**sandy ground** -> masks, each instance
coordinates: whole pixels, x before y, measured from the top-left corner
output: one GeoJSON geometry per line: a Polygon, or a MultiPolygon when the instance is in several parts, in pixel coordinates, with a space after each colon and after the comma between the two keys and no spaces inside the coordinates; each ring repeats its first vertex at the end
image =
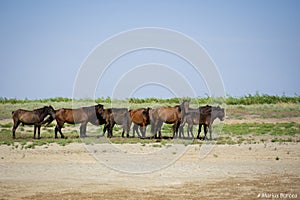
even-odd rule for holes
{"type": "Polygon", "coordinates": [[[300,198],[300,145],[296,143],[268,143],[233,145],[212,145],[206,155],[201,153],[205,145],[171,146],[154,147],[153,145],[132,144],[114,145],[103,144],[86,148],[84,144],[73,143],[63,147],[53,144],[38,146],[33,149],[24,149],[14,146],[0,146],[0,199],[141,199],[261,199],[266,199],[274,197],[300,198]],[[144,171],[139,169],[146,166],[153,166],[152,170],[144,171]],[[167,158],[172,157],[176,158],[170,162],[167,158]],[[153,157],[154,152],[156,159],[146,159],[153,157]],[[138,156],[132,160],[132,155],[138,156]],[[180,149],[178,151],[174,150],[175,147],[180,149]],[[150,160],[153,165],[148,165],[150,160]],[[168,147],[171,151],[166,150],[168,147]]]}

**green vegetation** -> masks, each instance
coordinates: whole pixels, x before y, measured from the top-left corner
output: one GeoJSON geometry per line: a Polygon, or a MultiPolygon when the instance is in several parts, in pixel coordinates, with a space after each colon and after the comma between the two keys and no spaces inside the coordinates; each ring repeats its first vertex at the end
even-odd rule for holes
{"type": "Polygon", "coordinates": [[[286,135],[293,136],[300,133],[300,124],[298,124],[294,122],[289,122],[291,123],[275,123],[277,124],[269,123],[251,123],[231,124],[225,124],[223,127],[222,132],[226,134],[235,135],[246,135],[244,134],[261,135],[267,134],[270,135],[286,135]]]}
{"type": "Polygon", "coordinates": [[[243,97],[234,97],[228,96],[226,99],[226,104],[229,105],[245,105],[264,104],[271,104],[288,103],[295,104],[300,102],[300,96],[289,97],[284,95],[282,96],[277,96],[264,94],[260,95],[261,94],[257,93],[254,95],[249,94],[243,97]]]}
{"type": "Polygon", "coordinates": [[[6,124],[0,124],[0,127],[7,128],[12,128],[13,124],[14,123],[8,123],[6,124]]]}
{"type": "MultiPolygon", "coordinates": [[[[257,93],[254,95],[249,94],[242,97],[233,97],[227,94],[226,98],[213,98],[209,97],[195,98],[186,97],[182,98],[172,98],[168,99],[148,98],[143,99],[135,98],[130,98],[126,100],[113,100],[109,97],[105,98],[98,98],[94,100],[92,99],[80,99],[75,102],[93,102],[99,103],[108,104],[115,101],[124,102],[128,102],[134,104],[156,103],[167,104],[176,104],[180,103],[184,99],[189,99],[195,101],[199,104],[206,104],[212,102],[224,102],[228,105],[243,105],[266,104],[290,103],[300,103],[300,96],[296,95],[292,97],[283,95],[282,96],[262,94],[257,93]]],[[[72,98],[58,97],[45,99],[41,99],[31,100],[27,99],[21,100],[13,98],[0,97],[0,103],[3,104],[8,104],[6,103],[15,104],[38,103],[42,103],[65,102],[70,103],[74,100],[72,98]]]]}

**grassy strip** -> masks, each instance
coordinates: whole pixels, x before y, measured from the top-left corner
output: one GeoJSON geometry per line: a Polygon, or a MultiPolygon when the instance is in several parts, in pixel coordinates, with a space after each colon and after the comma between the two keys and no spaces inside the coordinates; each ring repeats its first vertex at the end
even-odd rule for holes
{"type": "MultiPolygon", "coordinates": [[[[137,98],[130,98],[126,100],[113,100],[109,97],[105,98],[91,99],[81,99],[77,101],[81,102],[87,101],[89,102],[106,103],[110,103],[114,101],[125,102],[136,104],[152,103],[171,104],[177,104],[183,101],[183,99],[190,99],[200,104],[206,104],[211,102],[220,103],[225,103],[228,105],[244,105],[263,104],[267,104],[290,103],[300,103],[300,96],[296,95],[292,97],[283,95],[282,96],[262,94],[257,93],[254,95],[249,94],[242,97],[233,97],[228,95],[225,99],[223,98],[210,98],[212,97],[194,98],[185,97],[183,98],[172,98],[168,99],[150,98],[141,99],[137,98]]],[[[0,103],[4,104],[8,103],[13,104],[21,103],[19,104],[32,103],[45,103],[62,102],[71,103],[73,99],[69,98],[59,97],[44,99],[40,99],[32,100],[26,99],[22,100],[13,98],[0,97],[0,103]]]]}
{"type": "Polygon", "coordinates": [[[256,135],[262,135],[266,134],[273,135],[286,135],[293,136],[297,134],[300,134],[300,124],[298,124],[294,122],[289,122],[291,123],[275,123],[277,124],[269,123],[251,123],[231,124],[225,124],[223,127],[222,132],[226,134],[235,135],[240,135],[251,134],[255,136],[256,135]]]}
{"type": "MultiPolygon", "coordinates": [[[[32,130],[21,130],[17,134],[17,139],[13,140],[11,130],[6,124],[5,127],[0,128],[0,145],[10,145],[15,146],[16,142],[22,148],[33,148],[36,146],[46,145],[52,143],[56,143],[63,146],[73,142],[91,144],[101,143],[130,144],[137,144],[139,143],[143,145],[152,144],[156,147],[161,147],[171,143],[178,143],[186,145],[193,144],[202,144],[208,142],[206,141],[186,139],[180,139],[172,140],[167,137],[172,137],[171,130],[172,126],[168,125],[163,126],[162,135],[167,138],[161,139],[140,139],[136,137],[134,138],[122,138],[121,135],[122,130],[116,126],[114,130],[114,137],[110,139],[106,139],[105,137],[99,137],[103,130],[98,128],[93,131],[88,132],[88,137],[83,139],[79,138],[79,134],[77,130],[65,131],[65,135],[68,139],[54,139],[53,128],[43,128],[41,135],[43,139],[37,140],[33,139],[33,134],[32,130]]],[[[274,124],[270,123],[253,123],[231,124],[224,124],[218,137],[215,133],[212,137],[217,138],[217,144],[240,144],[244,142],[250,143],[263,142],[267,140],[261,136],[272,136],[269,142],[300,142],[298,136],[300,133],[300,124],[292,122],[288,123],[278,123],[274,124]]],[[[215,124],[214,131],[221,127],[215,124]]],[[[195,129],[194,134],[197,133],[195,129]]]]}

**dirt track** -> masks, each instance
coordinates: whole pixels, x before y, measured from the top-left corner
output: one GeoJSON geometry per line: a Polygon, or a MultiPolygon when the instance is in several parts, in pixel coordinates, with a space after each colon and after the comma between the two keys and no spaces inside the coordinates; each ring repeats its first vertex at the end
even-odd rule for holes
{"type": "MultiPolygon", "coordinates": [[[[95,159],[92,152],[88,151],[83,144],[71,144],[64,147],[53,144],[47,146],[35,147],[35,149],[22,149],[9,146],[0,146],[0,182],[1,188],[0,195],[1,199],[80,199],[84,198],[103,199],[117,199],[121,198],[132,199],[203,199],[207,198],[228,199],[257,199],[257,195],[279,194],[293,194],[300,198],[300,146],[295,143],[289,143],[283,144],[275,143],[261,144],[223,145],[216,145],[205,158],[199,158],[200,146],[196,145],[188,146],[185,153],[175,162],[163,169],[154,172],[137,174],[126,173],[111,169],[95,159]]],[[[129,154],[137,149],[145,153],[159,150],[163,147],[123,144],[118,147],[125,150],[129,154]]],[[[125,155],[115,158],[116,154],[108,149],[104,144],[98,152],[108,158],[113,157],[115,161],[127,165],[132,164],[125,155]]],[[[137,169],[140,163],[136,163],[137,169]]]]}

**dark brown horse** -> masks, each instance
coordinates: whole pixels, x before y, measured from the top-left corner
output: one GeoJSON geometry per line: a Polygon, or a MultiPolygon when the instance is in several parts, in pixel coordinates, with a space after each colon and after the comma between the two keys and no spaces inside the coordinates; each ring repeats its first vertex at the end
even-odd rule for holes
{"type": "Polygon", "coordinates": [[[25,125],[34,125],[34,138],[36,138],[36,131],[38,128],[38,139],[40,139],[40,128],[44,119],[47,115],[50,115],[50,117],[55,117],[55,111],[52,106],[45,106],[45,107],[33,110],[34,111],[31,111],[20,109],[17,110],[12,112],[12,118],[14,122],[14,124],[12,130],[12,135],[14,140],[15,138],[15,132],[20,123],[24,124],[25,125]]]}
{"type": "Polygon", "coordinates": [[[146,126],[150,124],[150,120],[149,111],[152,109],[148,107],[149,108],[141,108],[133,110],[129,110],[130,122],[130,127],[132,122],[134,123],[133,130],[133,137],[135,137],[135,132],[137,132],[139,138],[145,138],[146,132],[146,126]],[[140,130],[142,134],[142,136],[140,135],[138,129],[138,125],[140,128],[140,130]]]}
{"type": "MultiPolygon", "coordinates": [[[[181,137],[181,133],[184,138],[183,128],[186,122],[188,125],[187,130],[187,134],[189,138],[191,133],[192,138],[194,138],[193,131],[193,125],[199,125],[201,124],[200,117],[200,112],[204,113],[209,112],[210,112],[212,107],[208,105],[205,106],[202,106],[198,108],[194,109],[193,108],[189,108],[188,111],[184,117],[181,123],[179,133],[179,137],[181,137]]],[[[202,130],[198,129],[198,136],[201,131],[202,130]]]]}
{"type": "Polygon", "coordinates": [[[163,124],[163,123],[172,124],[173,124],[173,138],[177,136],[178,132],[179,125],[181,124],[181,121],[187,112],[189,107],[189,101],[186,100],[182,102],[182,104],[174,106],[175,107],[169,107],[165,106],[159,107],[155,109],[151,112],[151,133],[156,137],[157,131],[159,135],[158,137],[161,138],[161,128],[163,124]]]}
{"type": "MultiPolygon", "coordinates": [[[[98,125],[97,123],[100,123],[101,120],[97,118],[102,115],[104,108],[103,110],[103,105],[99,104],[97,105],[88,107],[84,107],[76,109],[74,109],[62,108],[55,111],[55,117],[57,124],[55,128],[55,138],[57,138],[57,132],[59,132],[61,136],[61,138],[65,138],[61,130],[62,126],[63,127],[64,123],[73,124],[81,124],[80,129],[80,137],[86,137],[86,127],[88,122],[98,125]]],[[[51,120],[47,120],[49,125],[54,119],[53,118],[51,120]]]]}
{"type": "Polygon", "coordinates": [[[105,118],[106,122],[106,124],[103,131],[103,136],[105,133],[107,129],[108,131],[108,136],[109,138],[113,137],[113,128],[115,124],[122,126],[123,131],[122,132],[122,137],[124,137],[124,133],[126,132],[127,137],[129,137],[130,125],[130,120],[129,113],[127,108],[111,108],[107,109],[104,109],[103,116],[101,117],[105,118]]]}
{"type": "Polygon", "coordinates": [[[224,110],[225,109],[218,106],[216,107],[211,107],[211,109],[205,109],[200,111],[200,120],[198,133],[197,138],[200,139],[201,126],[203,125],[204,127],[204,134],[205,132],[204,140],[207,139],[207,133],[209,128],[210,138],[211,141],[212,139],[212,125],[215,119],[218,118],[222,121],[223,121],[225,117],[225,112],[224,110]]]}

